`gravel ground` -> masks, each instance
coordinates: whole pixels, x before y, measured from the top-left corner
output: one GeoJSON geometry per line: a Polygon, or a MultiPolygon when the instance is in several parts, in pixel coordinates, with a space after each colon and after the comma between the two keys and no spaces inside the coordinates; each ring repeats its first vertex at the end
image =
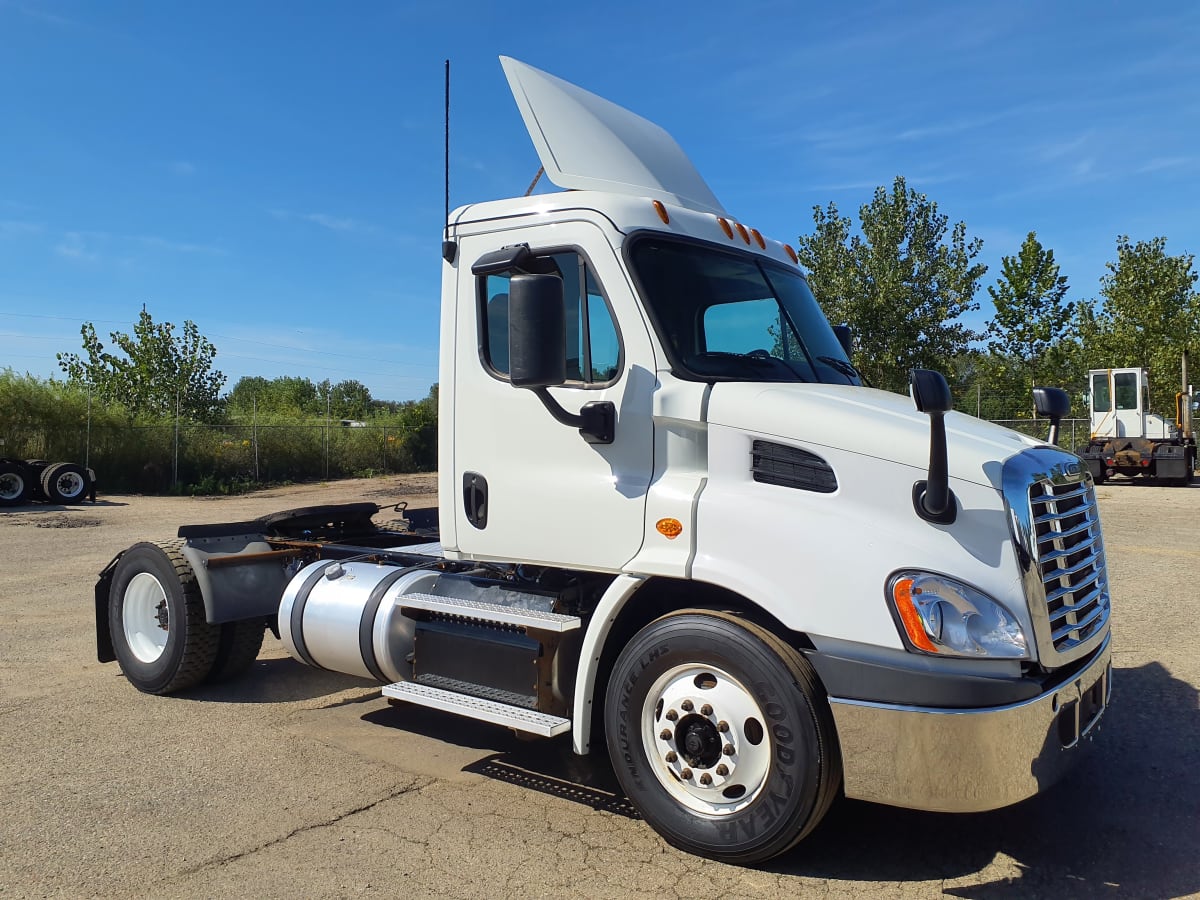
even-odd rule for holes
{"type": "Polygon", "coordinates": [[[1117,484],[1098,489],[1115,597],[1115,698],[1091,747],[1069,779],[1042,796],[1002,811],[968,816],[925,814],[842,800],[805,844],[760,870],[742,869],[679,854],[632,815],[603,760],[574,758],[567,741],[525,742],[500,729],[424,710],[390,708],[370,682],[301,667],[270,636],[251,674],[234,683],[166,698],[141,695],[125,682],[116,665],[95,662],[92,590],[96,574],[116,553],[138,540],[170,538],[179,524],[243,520],[279,509],[356,499],[434,501],[434,476],[421,475],[281,488],[242,497],[202,499],[110,495],[81,507],[29,506],[0,512],[0,897],[52,896],[245,897],[439,896],[740,897],[744,896],[1175,897],[1200,893],[1200,660],[1194,619],[1200,608],[1200,485],[1189,489],[1117,484]]]}

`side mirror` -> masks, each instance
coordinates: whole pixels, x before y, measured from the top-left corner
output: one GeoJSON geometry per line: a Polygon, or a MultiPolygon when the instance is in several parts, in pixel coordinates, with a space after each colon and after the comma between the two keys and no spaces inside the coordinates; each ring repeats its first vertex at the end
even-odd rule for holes
{"type": "Polygon", "coordinates": [[[585,403],[578,414],[570,413],[549,393],[548,387],[565,384],[566,378],[566,337],[563,281],[557,274],[514,274],[509,281],[508,316],[509,372],[512,386],[533,390],[550,414],[561,423],[577,429],[588,443],[609,444],[615,440],[616,408],[612,401],[594,401],[585,403]]]}
{"type": "Polygon", "coordinates": [[[1051,422],[1047,441],[1052,444],[1057,444],[1060,420],[1070,412],[1070,398],[1066,391],[1059,388],[1049,387],[1034,387],[1032,392],[1037,415],[1048,418],[1051,422]]]}
{"type": "Polygon", "coordinates": [[[849,325],[842,324],[832,326],[833,331],[843,350],[848,358],[852,358],[853,350],[853,334],[849,325]]]}
{"type": "Polygon", "coordinates": [[[928,521],[947,524],[956,520],[956,502],[949,486],[946,436],[944,414],[954,408],[948,383],[941,373],[930,370],[913,369],[910,374],[911,395],[918,410],[930,416],[930,455],[927,479],[913,485],[913,501],[915,510],[920,517],[928,521]]]}
{"type": "Polygon", "coordinates": [[[515,387],[541,388],[563,384],[566,380],[565,321],[563,282],[558,276],[538,274],[513,274],[509,284],[509,366],[511,382],[515,387]]]}

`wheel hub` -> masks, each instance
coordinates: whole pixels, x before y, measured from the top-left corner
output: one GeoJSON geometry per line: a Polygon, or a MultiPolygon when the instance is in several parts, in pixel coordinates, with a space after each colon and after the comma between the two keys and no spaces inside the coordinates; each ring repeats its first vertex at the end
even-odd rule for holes
{"type": "Polygon", "coordinates": [[[751,693],[738,681],[720,669],[692,665],[675,668],[659,678],[646,699],[643,733],[653,770],[663,785],[689,808],[714,816],[734,812],[754,800],[764,785],[770,764],[771,743],[762,726],[765,719],[751,693]]]}

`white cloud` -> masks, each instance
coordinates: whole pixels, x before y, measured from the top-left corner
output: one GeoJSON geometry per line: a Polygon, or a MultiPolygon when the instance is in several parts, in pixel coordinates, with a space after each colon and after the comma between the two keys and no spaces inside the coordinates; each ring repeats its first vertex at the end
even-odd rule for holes
{"type": "Polygon", "coordinates": [[[177,160],[168,164],[168,170],[173,174],[182,177],[189,177],[195,175],[197,170],[195,165],[190,162],[182,160],[177,160]]]}
{"type": "Polygon", "coordinates": [[[88,249],[85,243],[83,234],[76,232],[67,232],[60,243],[55,247],[55,251],[61,256],[74,261],[86,263],[93,263],[100,260],[99,254],[88,249]]]}

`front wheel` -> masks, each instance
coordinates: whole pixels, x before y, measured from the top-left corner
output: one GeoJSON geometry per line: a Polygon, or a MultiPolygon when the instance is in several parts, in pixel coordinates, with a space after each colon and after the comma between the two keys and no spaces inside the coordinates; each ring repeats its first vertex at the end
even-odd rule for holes
{"type": "Polygon", "coordinates": [[[670,614],[649,624],[624,648],[613,669],[606,698],[605,721],[609,752],[621,786],[649,824],[671,844],[690,853],[739,864],[759,863],[791,848],[818,825],[841,784],[841,766],[831,714],[813,670],[798,652],[758,625],[726,613],[694,610],[670,614]]]}

